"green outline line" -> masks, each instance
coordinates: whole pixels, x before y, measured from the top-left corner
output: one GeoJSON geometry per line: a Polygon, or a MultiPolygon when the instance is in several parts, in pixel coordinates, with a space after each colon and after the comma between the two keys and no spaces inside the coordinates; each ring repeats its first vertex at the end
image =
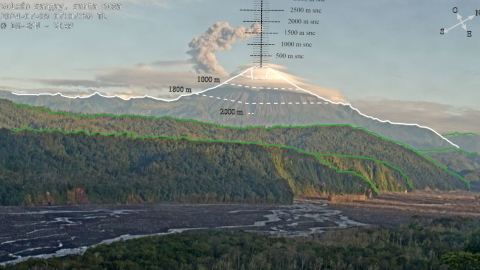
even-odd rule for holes
{"type": "MultiPolygon", "coordinates": [[[[78,115],[72,115],[66,112],[60,111],[51,111],[45,108],[33,107],[26,104],[21,104],[12,102],[13,105],[23,106],[31,109],[35,109],[44,111],[50,114],[63,114],[72,117],[88,117],[94,119],[103,116],[118,118],[125,117],[135,117],[149,119],[154,119],[156,120],[165,118],[177,121],[192,122],[202,124],[211,125],[219,128],[238,129],[261,129],[268,130],[276,128],[305,128],[316,127],[339,126],[344,126],[349,127],[353,129],[359,129],[376,136],[387,141],[399,144],[409,149],[426,158],[436,165],[442,168],[447,172],[458,177],[468,184],[468,189],[470,189],[470,182],[459,175],[449,170],[444,166],[440,165],[429,157],[419,152],[421,150],[417,150],[401,142],[395,141],[384,137],[374,132],[368,130],[362,127],[355,127],[349,124],[341,124],[319,125],[297,126],[282,126],[278,125],[270,127],[257,126],[255,127],[241,127],[223,126],[218,124],[199,121],[191,119],[181,119],[168,116],[163,116],[159,117],[153,116],[131,115],[127,114],[118,115],[108,114],[101,113],[93,116],[88,114],[78,115]]],[[[410,182],[408,182],[408,183],[411,188],[410,182]]]]}
{"type": "MultiPolygon", "coordinates": [[[[356,172],[350,171],[339,171],[338,168],[335,167],[331,164],[319,158],[318,154],[312,154],[315,155],[320,162],[327,166],[332,168],[333,169],[338,173],[351,173],[358,176],[362,178],[366,181],[371,184],[372,188],[379,194],[381,194],[380,191],[377,190],[373,183],[372,183],[365,177],[361,175],[356,172]]],[[[402,174],[406,176],[401,170],[399,170],[402,174]]],[[[410,184],[407,176],[407,181],[410,186],[410,184]]]]}
{"type": "Polygon", "coordinates": [[[416,151],[423,152],[438,152],[450,150],[453,150],[457,152],[461,152],[468,155],[475,155],[479,153],[477,152],[467,152],[461,149],[457,149],[452,147],[453,148],[449,148],[437,150],[418,150],[416,151]]]}
{"type": "Polygon", "coordinates": [[[475,136],[478,134],[472,133],[465,133],[453,132],[455,133],[447,134],[443,134],[441,135],[445,137],[446,136],[464,135],[471,135],[475,136]]]}
{"type": "Polygon", "coordinates": [[[258,142],[235,141],[223,140],[195,139],[191,139],[185,136],[178,137],[162,136],[163,135],[155,136],[150,135],[146,136],[137,136],[130,132],[114,133],[105,134],[100,132],[89,133],[89,132],[82,130],[66,132],[59,129],[45,130],[39,130],[28,127],[23,127],[19,129],[12,129],[12,131],[17,132],[24,130],[29,130],[39,132],[59,132],[65,134],[72,134],[83,133],[89,136],[98,135],[106,136],[121,135],[126,135],[132,138],[144,138],[142,139],[150,138],[154,139],[159,138],[176,139],[174,140],[185,139],[194,142],[214,142],[227,143],[246,144],[263,145],[261,146],[275,147],[288,149],[292,149],[306,154],[315,156],[320,162],[334,169],[339,173],[351,173],[356,175],[362,178],[369,183],[378,194],[381,194],[372,182],[363,176],[355,172],[351,171],[340,171],[335,167],[329,163],[321,159],[320,156],[338,156],[343,157],[362,158],[372,160],[389,166],[399,171],[402,175],[406,177],[408,183],[413,190],[409,182],[409,178],[403,172],[403,171],[385,162],[379,161],[375,159],[357,156],[353,156],[332,154],[318,154],[299,149],[295,147],[291,146],[284,146],[273,144],[269,144],[258,142]]]}
{"type": "Polygon", "coordinates": [[[342,157],[359,158],[368,160],[372,160],[379,163],[386,165],[395,169],[399,171],[407,180],[407,182],[411,189],[413,189],[413,188],[410,183],[409,178],[402,170],[386,162],[380,161],[373,158],[369,158],[361,156],[344,155],[336,154],[315,154],[318,156],[337,156],[342,157]]]}

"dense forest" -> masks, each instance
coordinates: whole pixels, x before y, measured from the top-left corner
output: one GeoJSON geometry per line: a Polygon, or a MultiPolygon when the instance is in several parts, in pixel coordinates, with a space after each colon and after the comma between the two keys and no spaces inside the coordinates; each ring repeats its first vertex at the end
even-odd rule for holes
{"type": "Polygon", "coordinates": [[[147,98],[124,100],[120,98],[109,98],[95,95],[87,99],[72,99],[59,96],[24,96],[14,95],[10,92],[0,91],[0,97],[20,103],[50,108],[56,111],[67,111],[92,114],[107,113],[118,115],[123,114],[132,114],[148,116],[170,116],[182,119],[190,119],[238,127],[255,126],[269,126],[280,125],[284,126],[299,125],[303,126],[319,124],[350,124],[356,127],[363,127],[390,139],[402,142],[419,150],[442,149],[450,147],[449,143],[437,134],[427,129],[414,126],[397,125],[381,122],[365,117],[348,106],[328,104],[322,104],[327,106],[298,106],[294,105],[278,106],[245,106],[245,103],[259,103],[266,102],[272,104],[293,101],[310,103],[322,101],[308,93],[297,91],[262,90],[224,86],[208,91],[209,96],[221,97],[221,99],[211,98],[207,96],[197,95],[186,96],[182,97],[180,102],[160,102],[155,99],[147,98]],[[218,110],[227,106],[238,109],[252,110],[255,115],[233,116],[221,115],[218,110]],[[231,104],[222,100],[224,99],[237,101],[231,104]]]}
{"type": "Polygon", "coordinates": [[[473,182],[480,182],[480,154],[467,154],[462,152],[458,152],[451,150],[446,151],[438,152],[424,152],[439,163],[445,166],[450,170],[457,173],[463,177],[467,180],[473,182]]]}
{"type": "Polygon", "coordinates": [[[318,126],[305,128],[241,129],[226,128],[213,125],[167,118],[158,119],[126,116],[122,117],[100,116],[93,119],[89,117],[71,117],[61,113],[52,114],[42,110],[28,108],[24,106],[14,105],[9,101],[0,99],[0,126],[13,129],[28,127],[39,129],[60,129],[64,131],[71,131],[84,130],[88,132],[117,133],[128,132],[143,136],[165,136],[178,137],[185,136],[192,139],[207,139],[258,142],[296,147],[300,149],[319,154],[334,154],[372,158],[377,160],[370,160],[356,157],[338,156],[325,156],[321,158],[342,170],[354,171],[373,182],[378,189],[392,191],[404,191],[410,189],[405,176],[399,170],[407,176],[414,189],[423,189],[427,188],[444,190],[461,189],[466,189],[469,185],[457,176],[451,174],[413,150],[389,141],[360,129],[356,129],[346,126],[318,126]],[[379,163],[378,161],[388,163],[389,165],[379,163]]]}
{"type": "Polygon", "coordinates": [[[396,228],[384,228],[370,227],[328,231],[324,234],[301,238],[270,237],[265,235],[241,232],[226,232],[212,231],[192,232],[116,242],[109,245],[101,245],[87,250],[85,254],[45,260],[33,259],[19,264],[6,266],[5,269],[20,270],[66,270],[81,269],[102,270],[119,269],[198,270],[202,269],[235,270],[251,269],[260,270],[275,270],[279,269],[292,270],[378,270],[382,269],[395,270],[480,270],[480,233],[478,221],[466,219],[441,219],[433,220],[414,217],[410,223],[396,228]]]}
{"type": "Polygon", "coordinates": [[[133,138],[129,135],[117,136],[87,135],[82,133],[76,134],[65,134],[58,132],[12,131],[0,128],[0,205],[21,205],[65,203],[129,203],[163,201],[216,202],[292,203],[294,194],[343,193],[369,193],[372,186],[360,177],[350,173],[339,173],[330,167],[323,164],[313,155],[305,154],[293,149],[287,149],[257,145],[214,142],[196,142],[163,138],[151,139],[133,138]]]}

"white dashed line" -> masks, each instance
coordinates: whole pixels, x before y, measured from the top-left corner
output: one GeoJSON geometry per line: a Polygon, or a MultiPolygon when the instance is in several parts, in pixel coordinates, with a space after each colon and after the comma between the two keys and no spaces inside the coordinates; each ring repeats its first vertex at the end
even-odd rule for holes
{"type": "MultiPolygon", "coordinates": [[[[61,93],[41,93],[33,94],[27,93],[25,94],[12,92],[12,94],[20,96],[55,96],[59,95],[66,98],[77,99],[77,98],[84,99],[89,98],[96,95],[107,98],[119,98],[125,100],[135,99],[150,98],[155,100],[167,102],[171,102],[178,101],[180,98],[192,95],[197,95],[200,93],[208,91],[219,87],[222,85],[227,85],[227,81],[228,82],[238,77],[242,76],[246,77],[243,74],[247,72],[251,72],[251,76],[246,76],[247,78],[258,79],[258,78],[253,77],[253,70],[259,67],[253,67],[246,70],[240,74],[229,79],[222,84],[217,85],[213,87],[203,90],[200,92],[181,95],[173,99],[167,99],[149,96],[146,95],[137,97],[133,96],[127,97],[127,98],[116,95],[108,96],[110,95],[104,95],[98,92],[94,92],[93,94],[86,96],[71,96],[65,95],[61,93]]],[[[433,129],[429,127],[413,123],[401,123],[393,122],[389,120],[382,120],[378,118],[364,114],[357,109],[353,107],[350,103],[338,102],[334,102],[326,99],[307,90],[301,88],[279,74],[270,68],[268,66],[267,68],[278,77],[276,78],[265,78],[270,80],[275,79],[279,80],[281,79],[298,88],[296,90],[302,91],[310,94],[318,98],[330,102],[325,102],[325,104],[331,104],[347,106],[361,115],[367,118],[383,123],[389,123],[395,125],[416,126],[423,129],[427,129],[433,132],[441,138],[457,148],[461,148],[449,140],[433,129]]],[[[293,90],[291,87],[289,90],[293,90]]]]}

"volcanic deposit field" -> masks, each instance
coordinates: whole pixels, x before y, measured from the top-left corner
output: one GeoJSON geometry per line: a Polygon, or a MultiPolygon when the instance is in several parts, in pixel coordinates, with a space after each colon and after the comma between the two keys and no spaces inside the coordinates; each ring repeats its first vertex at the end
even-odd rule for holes
{"type": "Polygon", "coordinates": [[[125,205],[75,205],[24,207],[0,207],[0,264],[11,263],[23,261],[32,257],[47,258],[53,256],[64,256],[70,254],[82,253],[89,247],[104,243],[141,237],[149,235],[159,235],[180,232],[190,230],[231,230],[259,231],[269,234],[289,236],[302,236],[314,233],[320,233],[330,228],[343,228],[366,225],[354,221],[341,214],[341,211],[327,209],[324,204],[297,204],[285,206],[271,205],[201,205],[164,203],[163,204],[125,205]]]}

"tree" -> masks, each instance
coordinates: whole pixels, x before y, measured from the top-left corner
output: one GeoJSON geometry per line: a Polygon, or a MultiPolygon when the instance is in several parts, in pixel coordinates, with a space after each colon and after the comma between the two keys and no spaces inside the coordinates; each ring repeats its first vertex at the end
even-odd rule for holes
{"type": "Polygon", "coordinates": [[[442,263],[446,265],[450,268],[456,270],[476,270],[480,269],[480,254],[473,254],[469,252],[451,252],[453,253],[448,253],[443,256],[442,259],[442,263]]]}
{"type": "Polygon", "coordinates": [[[470,237],[467,245],[465,249],[465,251],[473,253],[480,253],[480,230],[475,231],[470,237]]]}

